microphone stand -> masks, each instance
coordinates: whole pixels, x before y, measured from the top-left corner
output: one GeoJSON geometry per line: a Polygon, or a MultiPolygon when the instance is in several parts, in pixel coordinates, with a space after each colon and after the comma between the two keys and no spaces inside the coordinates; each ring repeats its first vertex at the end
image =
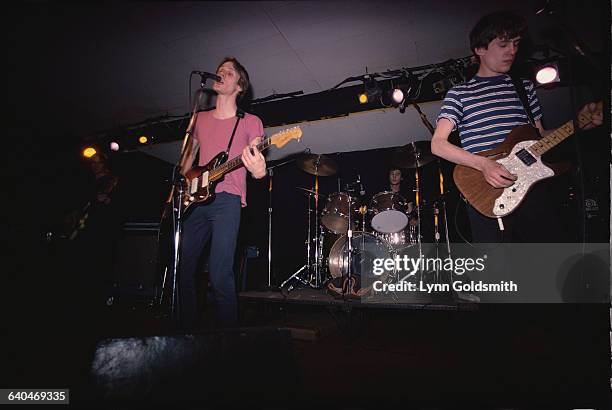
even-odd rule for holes
{"type": "Polygon", "coordinates": [[[555,9],[552,1],[547,1],[545,6],[536,12],[536,15],[546,14],[552,17],[553,19],[561,29],[564,34],[572,52],[582,57],[601,75],[607,74],[603,66],[597,61],[592,52],[578,37],[572,28],[563,21],[555,9]]]}
{"type": "Polygon", "coordinates": [[[273,205],[272,201],[273,183],[273,171],[274,167],[268,167],[269,182],[268,191],[269,191],[268,204],[268,280],[267,284],[268,288],[271,288],[271,283],[272,269],[271,265],[272,257],[272,250],[271,246],[272,238],[272,221],[273,205]]]}
{"type": "MultiPolygon", "coordinates": [[[[593,53],[578,37],[575,32],[559,15],[556,11],[552,1],[547,1],[543,8],[537,11],[536,14],[547,14],[552,17],[557,24],[565,34],[569,51],[585,59],[597,72],[597,74],[604,76],[607,72],[600,62],[597,61],[593,53]]],[[[584,185],[583,162],[579,144],[580,138],[576,135],[572,138],[575,142],[575,148],[577,164],[577,183],[581,186],[577,191],[577,201],[581,204],[578,209],[581,226],[578,240],[583,243],[582,253],[584,254],[584,244],[586,241],[586,220],[584,196],[584,185]]],[[[575,87],[570,87],[571,91],[571,98],[573,117],[574,133],[579,134],[581,130],[577,123],[576,114],[578,107],[576,103],[577,97],[575,87]]],[[[574,81],[574,68],[575,64],[570,58],[568,71],[570,82],[574,81]]],[[[591,83],[592,92],[594,87],[591,83]]]]}
{"type": "Polygon", "coordinates": [[[170,191],[166,202],[172,204],[173,217],[174,262],[172,267],[171,312],[170,311],[171,318],[176,324],[180,324],[180,297],[179,293],[180,279],[180,250],[182,238],[183,194],[184,196],[185,179],[180,171],[193,164],[185,164],[194,148],[192,142],[193,136],[193,132],[196,126],[199,101],[204,91],[207,77],[201,76],[200,87],[196,93],[194,98],[191,118],[184,137],[180,156],[178,161],[174,168],[172,182],[172,187],[170,191]]]}

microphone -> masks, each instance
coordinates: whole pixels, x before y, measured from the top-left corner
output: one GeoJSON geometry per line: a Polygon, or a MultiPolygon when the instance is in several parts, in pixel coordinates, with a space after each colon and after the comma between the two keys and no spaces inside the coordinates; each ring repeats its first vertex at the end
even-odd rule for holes
{"type": "Polygon", "coordinates": [[[192,74],[196,74],[200,75],[203,79],[205,79],[209,78],[221,83],[222,81],[221,77],[215,74],[207,72],[199,71],[192,71],[192,74]]]}
{"type": "Polygon", "coordinates": [[[361,196],[365,195],[366,192],[361,182],[360,176],[358,173],[358,179],[357,183],[358,182],[360,186],[360,194],[361,196]]]}

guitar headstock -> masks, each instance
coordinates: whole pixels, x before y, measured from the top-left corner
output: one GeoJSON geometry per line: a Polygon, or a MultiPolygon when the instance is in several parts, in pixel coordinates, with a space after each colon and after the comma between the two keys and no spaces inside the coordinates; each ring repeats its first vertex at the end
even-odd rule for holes
{"type": "Polygon", "coordinates": [[[296,139],[299,141],[302,135],[302,132],[299,126],[296,126],[291,128],[278,132],[272,135],[269,139],[271,145],[275,145],[278,148],[280,148],[287,144],[290,140],[296,139]]]}

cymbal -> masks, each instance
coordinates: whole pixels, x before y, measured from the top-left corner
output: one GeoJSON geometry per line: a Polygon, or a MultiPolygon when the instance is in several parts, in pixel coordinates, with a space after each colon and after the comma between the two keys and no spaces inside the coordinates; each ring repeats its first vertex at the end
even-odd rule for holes
{"type": "Polygon", "coordinates": [[[430,141],[415,141],[395,150],[392,156],[392,164],[402,168],[411,168],[422,167],[435,159],[435,156],[431,152],[431,145],[430,141]]]}
{"type": "Polygon", "coordinates": [[[335,161],[329,157],[321,154],[306,154],[301,157],[297,162],[298,167],[308,173],[313,175],[326,176],[334,175],[337,171],[338,167],[335,161]]]}
{"type": "MultiPolygon", "coordinates": [[[[300,187],[296,187],[296,189],[298,189],[307,193],[314,195],[316,195],[316,192],[313,190],[300,187]]],[[[328,196],[320,193],[318,195],[324,198],[328,196]]]]}

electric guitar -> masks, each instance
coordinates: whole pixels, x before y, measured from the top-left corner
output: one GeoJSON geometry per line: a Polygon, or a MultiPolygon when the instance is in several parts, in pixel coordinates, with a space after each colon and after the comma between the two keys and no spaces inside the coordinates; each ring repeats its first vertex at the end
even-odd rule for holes
{"type": "Polygon", "coordinates": [[[114,191],[118,184],[118,178],[110,173],[105,173],[96,179],[96,189],[93,198],[88,201],[85,205],[78,209],[72,211],[64,216],[61,222],[57,224],[57,229],[53,229],[46,233],[46,240],[50,241],[58,239],[68,241],[72,241],[76,239],[82,231],[88,227],[91,209],[102,206],[107,205],[111,202],[114,195],[114,191]]]}
{"type": "MultiPolygon", "coordinates": [[[[212,202],[215,197],[215,187],[224,177],[228,173],[243,165],[241,155],[227,161],[228,156],[226,152],[222,151],[205,165],[191,168],[185,175],[186,179],[184,188],[183,201],[185,215],[193,209],[196,204],[206,204],[212,202]]],[[[274,134],[270,137],[265,139],[255,147],[260,153],[273,145],[281,148],[293,139],[301,140],[302,132],[299,127],[294,127],[274,134]]]]}
{"type": "MultiPolygon", "coordinates": [[[[558,175],[570,167],[566,164],[546,164],[541,160],[541,156],[574,133],[573,121],[569,121],[545,137],[538,140],[538,134],[536,129],[528,125],[516,127],[499,147],[476,154],[495,160],[502,165],[512,174],[516,175],[517,179],[512,186],[505,188],[495,188],[487,183],[482,172],[466,166],[456,165],[453,175],[456,185],[467,201],[478,211],[485,216],[494,218],[507,216],[517,209],[533,185],[541,180],[558,175]]],[[[577,124],[581,127],[591,122],[591,113],[580,114],[577,124]]],[[[602,113],[602,103],[598,102],[597,107],[598,113],[602,113]]]]}

